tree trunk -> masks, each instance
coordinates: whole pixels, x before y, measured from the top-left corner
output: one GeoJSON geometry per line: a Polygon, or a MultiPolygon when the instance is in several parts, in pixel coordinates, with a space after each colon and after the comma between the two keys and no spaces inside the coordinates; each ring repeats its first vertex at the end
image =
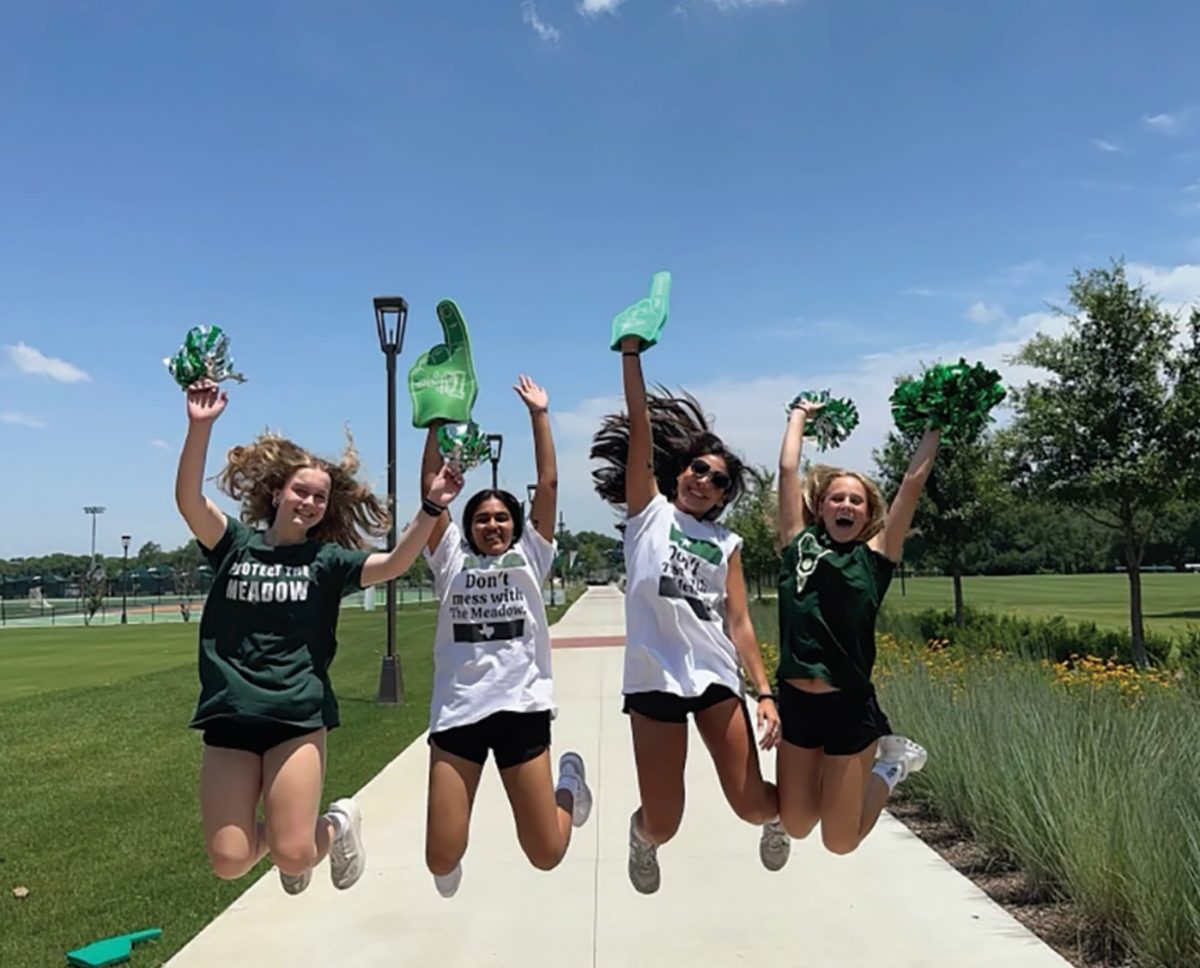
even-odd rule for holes
{"type": "Polygon", "coordinates": [[[956,562],[952,567],[953,590],[954,596],[954,616],[955,628],[965,628],[965,620],[962,585],[962,566],[956,562]]]}
{"type": "Polygon", "coordinates": [[[1125,543],[1127,570],[1129,585],[1130,619],[1130,630],[1133,659],[1136,666],[1143,668],[1148,665],[1144,636],[1140,568],[1143,552],[1141,544],[1127,532],[1125,543]]]}

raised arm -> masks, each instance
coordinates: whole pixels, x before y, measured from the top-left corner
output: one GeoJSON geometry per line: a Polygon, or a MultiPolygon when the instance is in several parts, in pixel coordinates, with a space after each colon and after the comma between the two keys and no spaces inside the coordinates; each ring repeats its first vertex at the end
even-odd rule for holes
{"type": "Polygon", "coordinates": [[[893,562],[898,562],[902,555],[904,542],[910,529],[920,495],[931,472],[940,443],[941,431],[928,429],[923,436],[910,462],[896,495],[889,508],[884,529],[871,539],[870,546],[893,562]]]}
{"type": "Polygon", "coordinates": [[[803,499],[801,481],[799,474],[803,437],[807,420],[820,409],[821,404],[804,401],[790,410],[779,457],[779,546],[786,546],[809,522],[803,499]]]}
{"type": "Polygon", "coordinates": [[[533,527],[547,542],[553,542],[555,517],[557,513],[557,487],[558,483],[556,457],[548,408],[548,392],[522,373],[514,389],[528,407],[531,418],[537,477],[530,518],[533,527]]]}
{"type": "Polygon", "coordinates": [[[204,547],[211,549],[220,541],[227,527],[226,515],[203,494],[203,481],[207,452],[213,424],[223,411],[227,402],[227,394],[212,381],[199,381],[187,389],[188,430],[180,457],[175,484],[175,497],[177,506],[192,533],[204,547]]]}
{"type": "MultiPolygon", "coordinates": [[[[435,473],[420,510],[405,527],[390,552],[379,552],[369,555],[362,569],[361,583],[363,587],[389,581],[405,573],[411,566],[438,525],[444,533],[447,520],[447,506],[461,490],[463,482],[461,475],[449,465],[444,464],[435,473]]],[[[435,541],[430,547],[436,547],[435,541]]]]}
{"type": "MultiPolygon", "coordinates": [[[[444,421],[437,421],[429,426],[422,458],[419,494],[428,495],[443,465],[443,459],[437,444],[437,428],[444,421]]],[[[435,518],[431,529],[426,537],[426,542],[430,552],[435,551],[449,524],[449,513],[441,513],[435,518]]]]}
{"type": "Polygon", "coordinates": [[[627,512],[631,517],[640,513],[659,493],[653,470],[653,444],[650,418],[643,374],[641,368],[639,347],[642,340],[635,335],[622,338],[621,348],[624,390],[629,426],[629,442],[625,476],[627,512]]]}

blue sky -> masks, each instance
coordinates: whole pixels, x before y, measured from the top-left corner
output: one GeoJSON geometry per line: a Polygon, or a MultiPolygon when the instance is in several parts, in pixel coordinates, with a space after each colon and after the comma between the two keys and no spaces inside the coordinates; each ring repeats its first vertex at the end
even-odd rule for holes
{"type": "MultiPolygon", "coordinates": [[[[1057,326],[1045,303],[1060,299],[1071,270],[1121,256],[1174,306],[1200,298],[1200,88],[1193,39],[1200,35],[1200,6],[1187,2],[853,0],[517,0],[159,3],[48,0],[0,6],[0,444],[6,474],[0,513],[0,557],[89,549],[87,504],[104,504],[99,550],[118,555],[120,533],[174,547],[188,536],[172,505],[174,465],[185,427],[183,400],[161,365],[194,323],[222,325],[247,376],[215,430],[211,472],[226,449],[269,426],[324,454],[338,451],[344,423],[355,431],[372,481],[384,487],[384,365],[373,333],[372,296],[399,291],[412,305],[401,370],[436,339],[435,301],[456,298],[471,328],[481,387],[476,419],[506,437],[501,479],[520,496],[533,471],[526,416],[510,385],[524,371],[548,386],[561,455],[561,502],[569,527],[608,529],[613,517],[590,491],[585,450],[598,416],[618,403],[619,359],[606,348],[611,316],[644,292],[655,269],[673,271],[672,314],[662,343],[646,356],[647,377],[696,392],[729,442],[757,463],[774,463],[784,403],[802,388],[826,386],[857,400],[864,424],[836,458],[864,468],[887,427],[891,376],[941,356],[1001,360],[1034,331],[1057,326]]],[[[420,437],[401,398],[400,510],[415,506],[420,437]]]]}

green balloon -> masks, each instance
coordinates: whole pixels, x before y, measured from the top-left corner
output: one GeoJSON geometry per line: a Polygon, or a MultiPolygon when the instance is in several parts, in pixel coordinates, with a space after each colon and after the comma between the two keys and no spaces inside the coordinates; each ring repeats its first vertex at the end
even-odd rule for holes
{"type": "Polygon", "coordinates": [[[670,272],[660,271],[653,276],[649,297],[641,299],[621,312],[613,319],[611,347],[614,351],[620,351],[622,339],[628,336],[637,336],[641,340],[639,352],[655,345],[668,317],[671,276],[670,272]]]}
{"type": "Polygon", "coordinates": [[[468,423],[478,391],[471,355],[468,331],[460,310],[452,300],[443,300],[437,306],[437,315],[443,331],[443,341],[419,356],[407,375],[413,406],[413,427],[427,427],[438,419],[458,423],[468,423]]]}

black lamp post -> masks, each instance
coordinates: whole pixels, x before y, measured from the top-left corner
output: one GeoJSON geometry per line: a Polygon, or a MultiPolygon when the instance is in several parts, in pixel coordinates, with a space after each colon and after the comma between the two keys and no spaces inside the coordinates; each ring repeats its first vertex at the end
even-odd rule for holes
{"type": "Polygon", "coordinates": [[[127,624],[127,576],[128,554],[131,540],[131,536],[127,534],[121,536],[123,551],[122,582],[122,603],[121,624],[127,624]]]}
{"type": "MultiPolygon", "coordinates": [[[[402,347],[408,309],[407,301],[401,296],[381,296],[374,298],[374,312],[380,347],[386,358],[387,374],[388,508],[391,519],[388,540],[390,549],[396,545],[396,359],[402,347]]],[[[382,662],[377,703],[393,705],[404,702],[402,670],[395,653],[396,580],[392,579],[386,585],[386,606],[387,650],[382,662]]]]}
{"type": "Polygon", "coordinates": [[[528,509],[526,515],[527,519],[532,512],[532,508],[537,488],[537,484],[527,484],[527,501],[528,509]]]}
{"type": "Polygon", "coordinates": [[[563,595],[563,603],[566,604],[566,574],[567,570],[566,555],[567,553],[562,544],[566,534],[563,512],[559,510],[558,534],[560,573],[563,595]]]}
{"type": "Polygon", "coordinates": [[[485,435],[489,448],[489,458],[492,468],[492,490],[498,489],[498,467],[501,457],[503,442],[503,435],[494,433],[485,435]]]}

